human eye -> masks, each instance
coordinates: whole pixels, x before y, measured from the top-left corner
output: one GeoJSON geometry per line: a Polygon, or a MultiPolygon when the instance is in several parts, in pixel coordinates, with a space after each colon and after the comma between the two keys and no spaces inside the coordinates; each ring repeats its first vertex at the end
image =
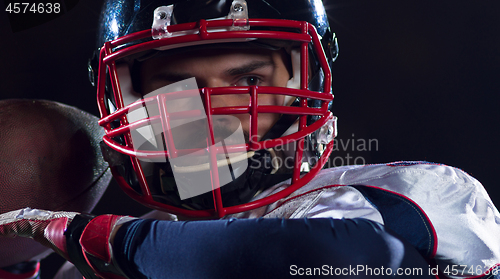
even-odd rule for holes
{"type": "Polygon", "coordinates": [[[246,76],[242,77],[233,85],[238,86],[256,86],[261,85],[262,81],[262,80],[260,77],[256,76],[246,76]]]}

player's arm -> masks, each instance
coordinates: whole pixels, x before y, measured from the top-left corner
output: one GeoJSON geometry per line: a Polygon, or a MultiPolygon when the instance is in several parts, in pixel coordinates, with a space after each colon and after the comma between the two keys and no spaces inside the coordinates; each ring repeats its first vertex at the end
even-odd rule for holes
{"type": "Polygon", "coordinates": [[[175,222],[151,220],[138,220],[126,223],[117,232],[113,242],[115,257],[121,268],[129,277],[166,278],[282,278],[314,272],[318,275],[348,275],[348,277],[381,277],[379,271],[391,269],[392,275],[396,275],[398,268],[421,270],[422,277],[428,276],[428,265],[416,250],[399,237],[389,232],[380,224],[364,219],[235,219],[229,220],[182,222],[175,222]]]}
{"type": "Polygon", "coordinates": [[[51,248],[73,263],[87,279],[97,278],[96,274],[103,278],[178,278],[279,278],[315,272],[321,275],[335,275],[340,273],[349,277],[379,277],[384,269],[385,275],[395,275],[399,269],[412,269],[422,276],[429,276],[427,263],[412,246],[377,223],[364,219],[256,219],[180,222],[174,221],[140,220],[114,215],[90,216],[74,213],[24,209],[0,215],[0,235],[29,237],[51,248]]]}
{"type": "Polygon", "coordinates": [[[27,209],[0,215],[0,235],[7,236],[17,235],[31,238],[53,249],[73,263],[87,279],[96,278],[95,273],[104,278],[238,278],[279,278],[315,272],[324,275],[347,274],[351,277],[379,277],[383,269],[388,276],[388,269],[393,276],[400,269],[409,268],[421,273],[422,277],[429,276],[427,264],[414,248],[379,224],[365,219],[253,219],[181,222],[150,220],[132,220],[128,217],[108,215],[94,217],[64,212],[53,212],[27,209]]]}

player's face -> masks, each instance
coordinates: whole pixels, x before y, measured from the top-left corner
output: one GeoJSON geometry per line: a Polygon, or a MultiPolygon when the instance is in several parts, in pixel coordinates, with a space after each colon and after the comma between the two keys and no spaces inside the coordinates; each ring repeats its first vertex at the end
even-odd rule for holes
{"type": "MultiPolygon", "coordinates": [[[[231,49],[213,49],[192,51],[179,54],[150,59],[145,62],[141,69],[141,78],[143,95],[159,88],[195,76],[198,87],[258,86],[267,86],[286,87],[288,81],[291,77],[288,55],[284,51],[261,49],[231,49]]],[[[248,106],[250,99],[249,95],[238,95],[214,95],[211,99],[212,107],[248,106]]],[[[249,121],[249,114],[235,114],[234,117],[218,118],[214,126],[231,126],[230,130],[234,130],[234,126],[238,126],[240,121],[246,137],[248,137],[249,121]]],[[[260,139],[279,118],[279,114],[261,113],[258,117],[258,134],[260,139]]],[[[259,98],[259,105],[284,105],[285,97],[281,95],[261,94],[259,98]]]]}

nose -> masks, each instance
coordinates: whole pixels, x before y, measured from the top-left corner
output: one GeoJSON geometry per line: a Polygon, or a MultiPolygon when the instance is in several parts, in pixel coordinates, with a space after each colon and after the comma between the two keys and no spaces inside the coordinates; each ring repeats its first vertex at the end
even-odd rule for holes
{"type": "MultiPolygon", "coordinates": [[[[211,108],[223,108],[241,106],[248,106],[250,101],[250,94],[226,94],[224,95],[211,95],[210,98],[211,108]]],[[[237,126],[242,125],[243,130],[248,133],[248,128],[249,114],[230,114],[228,115],[218,115],[213,117],[214,126],[225,127],[230,127],[229,130],[234,132],[237,126]]],[[[223,80],[215,78],[210,79],[198,80],[198,85],[200,88],[205,87],[214,88],[235,86],[223,80]]]]}

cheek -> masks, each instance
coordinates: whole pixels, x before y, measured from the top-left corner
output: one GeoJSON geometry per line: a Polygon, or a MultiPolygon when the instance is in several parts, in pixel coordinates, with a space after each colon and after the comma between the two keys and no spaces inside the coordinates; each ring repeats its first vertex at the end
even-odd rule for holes
{"type": "Polygon", "coordinates": [[[229,107],[248,106],[250,102],[250,96],[245,94],[236,94],[232,95],[214,95],[210,97],[211,107],[214,108],[229,107]]]}
{"type": "MultiPolygon", "coordinates": [[[[278,120],[281,114],[275,113],[260,113],[258,116],[258,133],[260,137],[264,136],[278,120]]],[[[284,95],[266,94],[260,94],[259,97],[259,104],[261,105],[284,106],[284,95]]]]}
{"type": "Polygon", "coordinates": [[[258,133],[260,137],[264,136],[278,120],[279,118],[279,114],[263,113],[258,115],[258,123],[259,127],[258,128],[258,133]]]}
{"type": "MultiPolygon", "coordinates": [[[[211,103],[213,108],[225,107],[240,106],[248,106],[251,98],[247,95],[216,95],[211,97],[211,103]]],[[[260,113],[258,116],[258,128],[257,133],[261,139],[278,120],[281,114],[275,113],[260,113]]],[[[284,95],[264,94],[260,94],[258,97],[258,101],[259,105],[284,106],[284,95]]],[[[250,134],[250,116],[247,114],[232,114],[231,116],[235,117],[241,122],[242,128],[246,133],[250,134]]]]}
{"type": "Polygon", "coordinates": [[[279,106],[283,106],[285,97],[284,95],[270,94],[260,94],[258,97],[258,101],[259,105],[266,105],[279,106]]]}

